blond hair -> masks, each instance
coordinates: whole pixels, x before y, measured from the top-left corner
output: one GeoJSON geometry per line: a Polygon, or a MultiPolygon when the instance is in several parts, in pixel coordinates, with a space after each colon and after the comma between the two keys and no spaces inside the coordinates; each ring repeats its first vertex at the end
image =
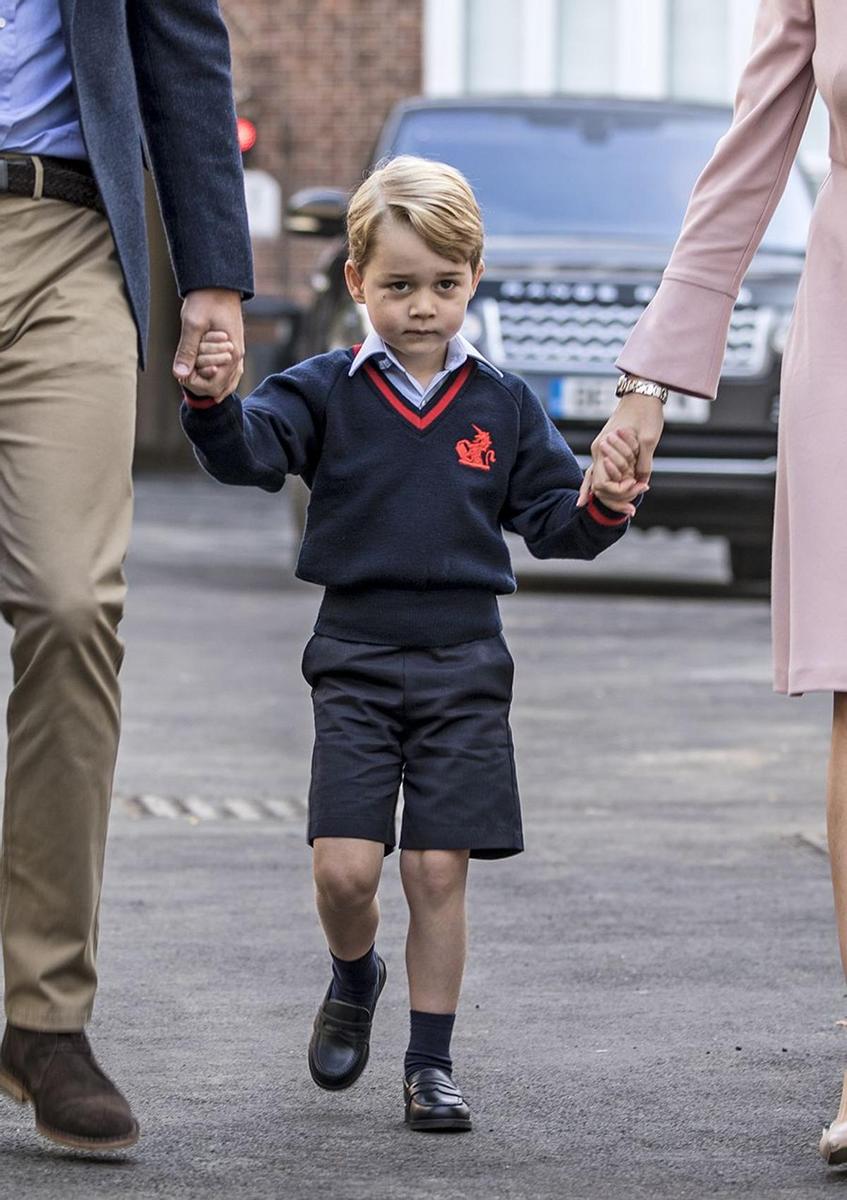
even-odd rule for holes
{"type": "Polygon", "coordinates": [[[357,189],[349,202],[347,216],[349,255],[358,270],[363,270],[372,254],[378,230],[386,216],[405,224],[418,234],[431,250],[453,261],[468,262],[474,272],[482,259],[484,233],[481,212],[470,184],[458,170],[444,163],[405,154],[379,164],[357,189]]]}

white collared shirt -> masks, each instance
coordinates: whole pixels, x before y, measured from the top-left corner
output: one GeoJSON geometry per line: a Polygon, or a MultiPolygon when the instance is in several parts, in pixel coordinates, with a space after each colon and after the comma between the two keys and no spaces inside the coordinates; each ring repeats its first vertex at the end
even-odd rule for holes
{"type": "Polygon", "coordinates": [[[422,408],[437,391],[448,374],[458,369],[470,356],[486,364],[502,377],[502,373],[491,363],[466,339],[459,333],[448,341],[444,368],[436,373],[425,388],[406,369],[399,361],[393,351],[375,331],[371,331],[364,340],[350,367],[348,374],[351,378],[368,359],[376,357],[380,368],[400,393],[418,408],[422,408]]]}

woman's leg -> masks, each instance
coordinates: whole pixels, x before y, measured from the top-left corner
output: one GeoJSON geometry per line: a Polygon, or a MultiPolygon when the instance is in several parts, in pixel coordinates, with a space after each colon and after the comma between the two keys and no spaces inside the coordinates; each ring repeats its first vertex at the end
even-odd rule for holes
{"type": "Polygon", "coordinates": [[[847,979],[847,693],[835,693],[834,702],[831,752],[829,763],[827,794],[827,828],[837,927],[842,965],[847,979]]]}
{"type": "MultiPolygon", "coordinates": [[[[832,737],[827,786],[827,830],[837,929],[843,970],[847,979],[847,693],[835,693],[834,699],[832,737]]],[[[824,1130],[820,1145],[821,1154],[834,1166],[847,1161],[847,1075],[845,1075],[842,1100],[834,1122],[824,1130]]]]}

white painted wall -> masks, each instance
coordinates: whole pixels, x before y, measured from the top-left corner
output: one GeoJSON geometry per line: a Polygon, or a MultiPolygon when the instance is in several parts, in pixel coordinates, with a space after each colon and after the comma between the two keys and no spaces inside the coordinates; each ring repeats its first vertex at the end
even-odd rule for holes
{"type": "MultiPolygon", "coordinates": [[[[732,99],[740,73],[747,58],[758,0],[634,0],[425,0],[424,86],[426,94],[440,96],[506,91],[521,94],[547,94],[564,91],[599,92],[638,97],[662,97],[673,93],[689,99],[732,99]],[[673,53],[695,56],[704,44],[719,48],[723,56],[710,73],[704,74],[701,61],[692,61],[690,71],[677,56],[675,70],[669,69],[673,53]],[[685,21],[716,22],[713,26],[686,27],[685,21]],[[679,30],[677,46],[671,44],[675,26],[679,30]]],[[[818,104],[802,149],[807,160],[818,170],[826,163],[827,117],[818,104]]]]}

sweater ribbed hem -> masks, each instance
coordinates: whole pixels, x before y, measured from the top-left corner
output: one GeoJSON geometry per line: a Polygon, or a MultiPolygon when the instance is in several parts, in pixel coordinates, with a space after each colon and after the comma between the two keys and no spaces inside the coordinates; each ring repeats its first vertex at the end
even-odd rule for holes
{"type": "Polygon", "coordinates": [[[496,594],[473,588],[449,588],[425,590],[396,588],[326,589],[314,629],[315,633],[341,640],[405,647],[428,647],[452,645],[493,636],[502,630],[496,594]]]}

